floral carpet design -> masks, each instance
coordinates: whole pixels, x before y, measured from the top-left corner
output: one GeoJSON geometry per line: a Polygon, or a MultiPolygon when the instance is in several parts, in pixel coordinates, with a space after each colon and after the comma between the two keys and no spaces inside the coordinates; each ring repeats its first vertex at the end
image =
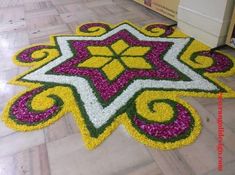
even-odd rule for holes
{"type": "Polygon", "coordinates": [[[29,131],[46,127],[55,122],[69,112],[73,114],[74,119],[78,126],[87,149],[93,149],[108,137],[119,125],[123,125],[128,133],[140,142],[148,146],[165,150],[178,148],[193,143],[200,133],[201,125],[200,118],[194,108],[180,98],[186,96],[215,98],[222,93],[224,98],[235,97],[235,92],[224,84],[218,81],[215,77],[223,77],[232,75],[235,71],[233,58],[220,52],[212,51],[206,46],[182,33],[178,29],[162,24],[152,24],[142,27],[135,26],[128,21],[117,25],[111,25],[103,23],[89,23],[79,26],[75,35],[59,35],[51,36],[49,44],[43,44],[33,45],[16,53],[14,60],[17,65],[32,67],[29,71],[15,78],[11,83],[28,87],[27,91],[17,95],[5,107],[2,117],[7,126],[20,131],[29,131]]]}

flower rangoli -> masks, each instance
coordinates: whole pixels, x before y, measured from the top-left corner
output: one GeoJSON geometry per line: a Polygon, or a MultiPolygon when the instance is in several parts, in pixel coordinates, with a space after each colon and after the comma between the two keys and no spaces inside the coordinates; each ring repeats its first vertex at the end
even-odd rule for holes
{"type": "Polygon", "coordinates": [[[79,26],[75,35],[59,35],[51,36],[51,43],[47,45],[34,45],[20,51],[15,55],[14,60],[18,65],[32,67],[29,71],[15,78],[11,83],[28,87],[27,91],[14,97],[5,108],[2,119],[10,127],[20,131],[30,131],[48,126],[69,112],[72,114],[81,132],[82,137],[88,149],[93,149],[111,134],[119,125],[123,125],[130,134],[137,140],[149,146],[162,149],[174,149],[192,143],[199,135],[201,128],[200,118],[194,108],[179,97],[186,96],[216,98],[218,94],[222,93],[224,98],[235,97],[235,92],[224,84],[218,81],[215,77],[232,75],[235,71],[233,58],[220,52],[211,51],[207,46],[185,35],[178,30],[163,24],[153,24],[140,28],[128,22],[124,22],[115,26],[102,23],[90,23],[79,26]]]}

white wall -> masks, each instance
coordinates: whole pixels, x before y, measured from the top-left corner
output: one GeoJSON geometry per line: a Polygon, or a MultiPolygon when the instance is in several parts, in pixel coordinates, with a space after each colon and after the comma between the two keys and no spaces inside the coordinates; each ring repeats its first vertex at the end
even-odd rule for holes
{"type": "Polygon", "coordinates": [[[189,35],[194,37],[199,40],[212,47],[216,47],[225,43],[228,27],[230,23],[231,16],[234,4],[234,0],[181,0],[179,5],[178,14],[178,27],[184,32],[189,35]]]}

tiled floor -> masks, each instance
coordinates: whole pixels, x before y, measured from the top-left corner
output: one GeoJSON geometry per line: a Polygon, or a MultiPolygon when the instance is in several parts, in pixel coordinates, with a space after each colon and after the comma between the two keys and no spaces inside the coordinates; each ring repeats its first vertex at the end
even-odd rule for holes
{"type": "MultiPolygon", "coordinates": [[[[112,175],[205,175],[214,175],[219,174],[217,171],[217,126],[216,122],[217,112],[217,103],[216,99],[185,98],[189,103],[196,108],[202,117],[203,125],[203,130],[197,141],[192,145],[172,151],[161,151],[148,148],[138,143],[126,134],[122,127],[115,131],[103,144],[93,151],[87,151],[83,145],[79,131],[74,122],[70,114],[60,120],[53,125],[43,130],[27,133],[15,132],[7,128],[0,121],[0,175],[112,175]]],[[[63,33],[73,33],[77,25],[84,22],[93,21],[103,21],[111,23],[117,23],[124,20],[128,20],[140,25],[155,22],[173,23],[174,22],[146,9],[135,3],[130,0],[0,0],[0,113],[8,100],[15,94],[25,88],[6,84],[9,79],[26,70],[26,68],[18,67],[11,62],[11,56],[16,50],[33,43],[48,42],[48,37],[50,34],[63,33]]],[[[224,103],[224,125],[225,129],[224,144],[224,168],[223,175],[234,175],[235,169],[235,99],[227,99],[223,101],[224,103]]],[[[235,89],[235,76],[221,80],[235,89]]],[[[235,55],[235,52],[226,47],[225,51],[235,55]]]]}

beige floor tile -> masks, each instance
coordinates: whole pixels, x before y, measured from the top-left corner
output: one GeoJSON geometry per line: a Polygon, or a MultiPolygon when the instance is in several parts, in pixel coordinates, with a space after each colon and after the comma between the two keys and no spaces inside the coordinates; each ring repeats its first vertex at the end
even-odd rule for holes
{"type": "Polygon", "coordinates": [[[40,131],[24,132],[17,132],[9,135],[5,137],[0,138],[0,150],[3,150],[1,151],[0,152],[0,157],[11,155],[24,150],[40,144],[44,143],[45,141],[44,135],[42,130],[38,130],[40,131]]]}
{"type": "Polygon", "coordinates": [[[222,171],[218,171],[218,170],[217,168],[205,174],[206,175],[233,175],[235,171],[235,161],[231,161],[233,162],[229,162],[224,165],[223,164],[223,169],[222,171]]]}
{"type": "Polygon", "coordinates": [[[15,131],[9,128],[1,121],[0,122],[0,139],[11,134],[15,132],[15,131]]]}
{"type": "MultiPolygon", "coordinates": [[[[103,8],[103,6],[111,4],[115,4],[114,3],[113,1],[105,0],[100,1],[90,0],[92,1],[87,1],[86,4],[87,7],[90,8],[103,8]]],[[[118,3],[119,2],[115,3],[118,4],[118,3]]]]}
{"type": "MultiPolygon", "coordinates": [[[[12,58],[12,57],[18,49],[6,49],[2,52],[0,52],[1,61],[3,62],[0,63],[1,69],[0,71],[2,72],[8,70],[15,69],[18,67],[13,63],[12,58]]],[[[0,76],[2,80],[3,75],[0,75],[0,76]]]]}
{"type": "Polygon", "coordinates": [[[1,15],[0,22],[0,32],[8,31],[12,30],[11,31],[17,28],[25,28],[26,26],[25,19],[25,15],[23,7],[15,7],[8,9],[8,8],[0,10],[0,17],[1,15]],[[9,11],[15,12],[13,13],[9,13],[9,11]]]}
{"type": "Polygon", "coordinates": [[[73,13],[89,10],[85,7],[83,6],[85,6],[84,3],[80,2],[82,3],[71,3],[58,6],[56,7],[58,8],[56,8],[59,13],[62,14],[71,12],[75,12],[73,13]]]}
{"type": "Polygon", "coordinates": [[[54,5],[60,5],[72,3],[77,3],[82,1],[80,0],[65,0],[67,1],[61,0],[51,0],[54,5]]]}
{"type": "Polygon", "coordinates": [[[45,1],[43,0],[23,0],[24,4],[33,3],[37,3],[38,2],[45,1]]]}
{"type": "Polygon", "coordinates": [[[1,52],[5,52],[7,48],[7,52],[10,52],[8,51],[15,48],[19,49],[23,47],[28,45],[29,43],[28,35],[26,31],[15,31],[13,32],[6,32],[0,33],[0,46],[1,52]]]}
{"type": "MultiPolygon", "coordinates": [[[[171,175],[201,175],[206,173],[216,168],[217,168],[217,139],[210,133],[204,129],[199,137],[196,142],[190,145],[174,151],[160,151],[151,149],[150,151],[152,155],[164,174],[171,175]]],[[[223,154],[225,163],[234,160],[235,158],[234,154],[225,149],[223,154]]]]}
{"type": "Polygon", "coordinates": [[[61,25],[56,25],[48,27],[43,27],[40,29],[29,30],[29,36],[31,43],[46,43],[44,42],[48,43],[49,41],[49,37],[50,35],[61,34],[70,34],[71,32],[67,25],[65,24],[59,24],[61,25]]]}
{"type": "MultiPolygon", "coordinates": [[[[27,133],[15,132],[0,122],[0,175],[55,175],[59,174],[66,175],[73,174],[77,175],[81,174],[124,175],[169,175],[173,174],[188,175],[192,174],[201,175],[217,175],[216,167],[217,165],[217,153],[216,149],[217,139],[217,99],[197,98],[187,98],[188,102],[197,109],[201,116],[203,123],[203,130],[198,140],[193,144],[177,150],[171,151],[164,151],[148,149],[133,140],[122,127],[112,135],[100,146],[96,150],[90,151],[86,150],[81,139],[78,128],[74,122],[71,114],[68,114],[51,126],[40,131],[27,133]]],[[[13,77],[28,69],[29,68],[20,68],[13,64],[11,60],[13,54],[19,49],[31,44],[49,42],[49,35],[58,34],[72,34],[79,24],[87,22],[95,22],[100,21],[115,24],[127,20],[139,25],[143,25],[156,22],[160,23],[173,24],[174,22],[130,0],[15,0],[0,0],[0,102],[0,112],[11,97],[22,91],[26,87],[13,86],[6,83],[13,77]]],[[[235,154],[234,109],[235,101],[224,99],[224,125],[225,129],[224,144],[224,171],[220,174],[233,175],[235,154]]],[[[221,79],[224,83],[235,89],[235,76],[221,79]]],[[[235,56],[235,51],[228,47],[222,50],[235,56]]]]}
{"type": "MultiPolygon", "coordinates": [[[[15,69],[17,66],[13,63],[12,58],[16,51],[17,51],[20,49],[29,45],[29,40],[28,35],[26,31],[16,31],[14,32],[6,32],[0,33],[0,56],[1,60],[0,65],[1,67],[0,72],[4,71],[5,70],[15,69]]],[[[2,76],[3,75],[0,75],[0,79],[2,76]]],[[[7,80],[9,80],[8,78],[7,80]]]]}
{"type": "Polygon", "coordinates": [[[50,164],[51,166],[51,171],[52,175],[65,175],[63,174],[72,175],[88,175],[93,174],[100,175],[119,174],[119,172],[123,172],[125,175],[125,171],[129,173],[130,169],[134,169],[136,167],[140,168],[141,166],[145,166],[153,162],[153,160],[147,151],[144,146],[138,143],[131,138],[124,136],[121,131],[116,131],[98,148],[92,151],[88,151],[84,146],[82,142],[81,138],[79,134],[75,134],[59,140],[53,142],[47,143],[50,164]]]}
{"type": "MultiPolygon", "coordinates": [[[[143,165],[139,167],[135,167],[131,168],[129,173],[127,172],[123,173],[126,175],[163,175],[160,169],[156,164],[157,163],[153,162],[146,165],[143,165]]],[[[120,173],[119,173],[117,174],[122,174],[120,173]]]]}
{"type": "Polygon", "coordinates": [[[25,1],[21,0],[14,0],[8,1],[10,0],[0,0],[0,8],[14,7],[17,6],[23,5],[23,2],[25,1]]]}
{"type": "Polygon", "coordinates": [[[202,105],[212,105],[210,104],[217,105],[218,103],[218,99],[216,98],[201,98],[195,97],[194,99],[200,103],[202,105]]]}
{"type": "Polygon", "coordinates": [[[222,78],[220,79],[221,81],[222,82],[234,90],[235,90],[235,85],[234,80],[235,82],[235,76],[231,76],[231,77],[222,78]]]}
{"type": "Polygon", "coordinates": [[[30,31],[41,30],[41,29],[43,25],[43,28],[59,25],[61,25],[63,22],[59,15],[49,15],[47,16],[42,16],[34,17],[26,19],[27,20],[28,28],[30,31]]]}
{"type": "Polygon", "coordinates": [[[184,158],[177,150],[175,151],[162,151],[153,149],[149,149],[150,152],[155,161],[162,171],[164,175],[193,175],[195,174],[191,167],[184,158]]]}
{"type": "Polygon", "coordinates": [[[226,48],[221,49],[221,51],[225,52],[230,55],[233,56],[235,56],[235,53],[233,48],[229,47],[224,47],[226,48]]]}
{"type": "Polygon", "coordinates": [[[78,127],[74,120],[74,119],[71,113],[69,113],[65,115],[65,122],[67,126],[72,133],[75,133],[80,132],[78,127]]]}
{"type": "MultiPolygon", "coordinates": [[[[27,88],[24,87],[13,85],[8,84],[9,79],[10,80],[18,74],[22,73],[21,69],[17,68],[11,69],[7,68],[9,69],[0,71],[0,111],[2,111],[4,107],[11,98],[19,92],[23,92],[21,91],[27,88]]],[[[6,65],[8,65],[7,63],[6,65]]]]}
{"type": "MultiPolygon", "coordinates": [[[[26,2],[24,5],[24,8],[26,12],[30,12],[40,10],[45,10],[50,9],[54,7],[51,1],[45,1],[41,0],[37,2],[32,1],[34,0],[29,0],[27,4],[26,2]]],[[[41,14],[43,14],[42,12],[41,14]]]]}
{"type": "Polygon", "coordinates": [[[89,21],[87,22],[91,21],[88,19],[95,19],[92,12],[93,11],[87,10],[83,11],[73,12],[64,13],[60,15],[62,19],[65,23],[70,23],[75,21],[79,18],[77,17],[82,17],[80,18],[89,21]]]}
{"type": "MultiPolygon", "coordinates": [[[[235,124],[234,126],[235,121],[235,117],[233,117],[235,113],[235,107],[234,109],[235,103],[235,99],[223,99],[223,109],[222,107],[223,113],[223,119],[224,123],[230,127],[233,131],[235,134],[235,124]]],[[[206,105],[206,109],[216,116],[217,116],[218,110],[218,103],[214,103],[216,104],[212,104],[206,105]]]]}
{"type": "Polygon", "coordinates": [[[79,132],[79,128],[76,125],[71,114],[66,114],[66,115],[61,118],[61,119],[57,121],[52,125],[44,129],[44,131],[47,143],[48,142],[50,142],[61,139],[65,137],[79,132]]]}
{"type": "MultiPolygon", "coordinates": [[[[197,173],[198,174],[202,174],[217,167],[217,147],[218,141],[217,136],[218,132],[217,127],[217,121],[216,116],[215,116],[204,108],[204,106],[200,105],[197,101],[191,98],[187,98],[187,101],[197,110],[201,117],[203,126],[202,132],[199,137],[195,143],[182,149],[180,149],[181,154],[183,154],[186,160],[197,173]]],[[[228,127],[224,127],[224,135],[223,139],[224,143],[224,152],[223,154],[225,163],[230,161],[235,160],[234,145],[234,139],[235,135],[228,127]]]]}
{"type": "MultiPolygon", "coordinates": [[[[218,144],[217,138],[216,138],[209,132],[205,129],[204,128],[201,134],[195,143],[189,146],[183,148],[179,150],[179,151],[184,158],[187,163],[188,163],[195,173],[196,175],[200,175],[205,173],[217,167],[218,156],[217,151],[217,142],[218,144]]],[[[235,160],[235,155],[230,152],[225,148],[224,147],[224,152],[223,154],[224,158],[224,162],[228,162],[232,160],[235,160]]]]}
{"type": "Polygon", "coordinates": [[[14,159],[13,156],[9,156],[9,157],[0,158],[0,174],[5,175],[14,175],[15,169],[14,163],[14,159]]]}
{"type": "MultiPolygon", "coordinates": [[[[187,98],[187,101],[197,110],[201,117],[203,125],[203,128],[207,130],[217,139],[218,132],[217,115],[217,109],[214,109],[214,112],[210,112],[208,111],[206,106],[202,106],[202,105],[192,98],[187,98]]],[[[231,128],[226,126],[228,124],[224,123],[224,142],[225,146],[227,149],[235,154],[234,145],[235,147],[235,134],[231,128]]],[[[229,118],[233,117],[230,115],[224,114],[223,117],[223,119],[228,117],[229,118]]],[[[229,101],[228,98],[227,100],[229,101]]],[[[226,120],[228,120],[227,118],[226,120]]]]}
{"type": "MultiPolygon", "coordinates": [[[[40,17],[44,17],[44,18],[48,16],[56,15],[60,16],[59,15],[56,9],[52,8],[48,9],[40,10],[33,10],[29,12],[27,12],[25,16],[26,20],[29,19],[40,17]]],[[[38,22],[41,22],[41,20],[38,20],[38,22]]]]}
{"type": "Polygon", "coordinates": [[[22,151],[10,156],[0,158],[0,174],[3,175],[50,175],[50,171],[48,161],[47,152],[45,144],[42,144],[23,151],[22,151]]]}

